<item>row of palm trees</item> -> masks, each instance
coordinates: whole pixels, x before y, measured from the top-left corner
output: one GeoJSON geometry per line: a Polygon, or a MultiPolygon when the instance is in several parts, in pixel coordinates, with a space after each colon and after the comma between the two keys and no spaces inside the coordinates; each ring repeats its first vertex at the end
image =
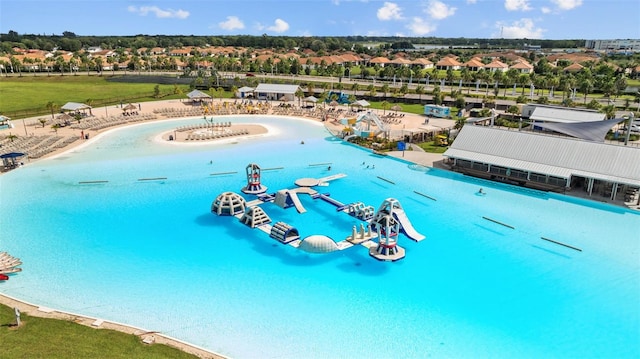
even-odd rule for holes
{"type": "MultiPolygon", "coordinates": [[[[189,72],[203,68],[209,69],[213,67],[218,71],[248,72],[260,72],[277,75],[288,74],[301,74],[372,79],[384,79],[382,91],[385,95],[389,92],[404,94],[411,92],[418,94],[425,93],[428,88],[438,85],[443,92],[448,86],[449,92],[466,90],[468,95],[474,88],[476,93],[484,91],[484,95],[503,96],[524,96],[527,90],[535,92],[535,96],[547,95],[554,98],[559,91],[563,100],[568,99],[575,100],[579,91],[586,105],[589,94],[597,92],[606,97],[619,97],[627,87],[627,78],[623,73],[604,63],[596,64],[592,62],[577,72],[567,72],[547,66],[537,66],[536,72],[527,74],[512,68],[505,72],[484,70],[472,71],[466,67],[459,70],[449,70],[425,69],[418,66],[375,66],[340,64],[327,64],[323,61],[318,65],[314,65],[304,58],[272,56],[263,60],[251,58],[245,53],[228,56],[203,56],[195,52],[190,56],[176,57],[141,54],[128,55],[123,52],[119,52],[107,58],[91,57],[84,53],[74,53],[67,62],[61,53],[42,59],[24,57],[23,62],[14,57],[9,57],[10,63],[0,61],[8,75],[9,70],[20,72],[24,68],[31,72],[38,68],[61,73],[76,73],[80,71],[95,71],[101,73],[106,61],[112,70],[137,71],[150,71],[161,70],[176,71],[180,68],[177,63],[186,65],[184,71],[189,72]],[[515,93],[518,87],[520,94],[515,93]]],[[[541,63],[546,64],[544,58],[541,63]]]]}

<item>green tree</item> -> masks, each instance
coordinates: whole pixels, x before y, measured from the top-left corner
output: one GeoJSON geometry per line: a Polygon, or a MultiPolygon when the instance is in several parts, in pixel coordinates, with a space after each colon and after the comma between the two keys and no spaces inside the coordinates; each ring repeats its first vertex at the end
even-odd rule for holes
{"type": "Polygon", "coordinates": [[[388,101],[384,100],[381,102],[381,106],[383,110],[383,116],[386,112],[386,109],[388,109],[390,104],[389,103],[388,101]]]}
{"type": "Polygon", "coordinates": [[[386,83],[384,83],[381,88],[381,89],[383,93],[383,95],[386,99],[387,94],[389,91],[389,85],[386,83]]]}
{"type": "Polygon", "coordinates": [[[616,107],[613,105],[606,105],[600,109],[600,112],[604,113],[607,120],[608,119],[612,119],[615,117],[616,107]]]}
{"type": "MultiPolygon", "coordinates": [[[[55,102],[51,101],[46,104],[46,107],[49,111],[50,109],[52,120],[54,117],[54,112],[56,112],[59,108],[59,107],[55,102]]],[[[44,128],[44,123],[43,126],[44,128]]]]}

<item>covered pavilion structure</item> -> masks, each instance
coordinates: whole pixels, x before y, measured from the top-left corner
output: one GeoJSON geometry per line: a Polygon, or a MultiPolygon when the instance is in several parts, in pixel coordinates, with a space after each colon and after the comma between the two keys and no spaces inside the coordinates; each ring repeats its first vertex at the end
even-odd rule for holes
{"type": "Polygon", "coordinates": [[[576,189],[584,190],[589,197],[597,194],[615,201],[620,193],[623,197],[627,191],[637,191],[640,187],[640,148],[628,146],[616,145],[559,136],[544,135],[527,131],[507,130],[498,128],[470,125],[466,125],[461,130],[452,145],[444,154],[453,170],[473,176],[547,191],[564,192],[576,189]]]}

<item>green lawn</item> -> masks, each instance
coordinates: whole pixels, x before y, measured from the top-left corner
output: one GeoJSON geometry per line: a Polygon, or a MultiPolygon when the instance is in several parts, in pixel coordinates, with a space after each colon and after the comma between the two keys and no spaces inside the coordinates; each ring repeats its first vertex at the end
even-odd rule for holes
{"type": "MultiPolygon", "coordinates": [[[[103,104],[105,100],[111,100],[111,104],[121,101],[130,102],[126,100],[136,98],[135,102],[140,102],[153,100],[155,84],[147,83],[140,84],[132,83],[109,82],[105,79],[109,76],[88,76],[84,75],[72,76],[44,76],[0,77],[0,113],[10,115],[18,111],[33,109],[47,110],[47,103],[53,102],[60,107],[68,102],[93,103],[103,104]]],[[[160,93],[165,94],[173,93],[174,85],[159,85],[160,93]]],[[[188,86],[179,86],[184,93],[188,92],[188,86]]],[[[185,98],[183,94],[176,98],[185,98]]],[[[168,99],[172,97],[164,97],[168,99]]]]}
{"type": "Polygon", "coordinates": [[[25,314],[21,315],[22,325],[18,328],[10,325],[15,324],[15,317],[13,309],[0,304],[0,358],[45,358],[49,359],[62,358],[121,358],[125,359],[138,358],[169,358],[173,359],[188,358],[192,359],[197,357],[168,346],[159,344],[147,345],[143,344],[137,336],[106,329],[95,329],[68,321],[34,317],[25,314]]]}

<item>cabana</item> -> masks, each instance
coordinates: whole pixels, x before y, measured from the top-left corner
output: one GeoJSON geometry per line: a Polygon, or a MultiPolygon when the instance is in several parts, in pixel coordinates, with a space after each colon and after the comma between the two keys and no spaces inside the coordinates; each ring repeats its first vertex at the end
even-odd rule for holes
{"type": "Polygon", "coordinates": [[[192,102],[194,104],[203,102],[207,100],[211,100],[212,98],[213,97],[199,90],[193,90],[186,95],[192,102]]]}
{"type": "Polygon", "coordinates": [[[8,170],[16,168],[18,165],[17,159],[25,155],[24,153],[16,152],[9,152],[11,153],[7,153],[0,155],[1,160],[2,158],[3,166],[3,170],[8,170]]]}
{"type": "Polygon", "coordinates": [[[80,113],[80,111],[82,111],[89,110],[89,114],[92,115],[91,111],[92,107],[88,105],[81,103],[71,102],[68,102],[60,108],[63,112],[66,111],[76,113],[80,113]]]}

